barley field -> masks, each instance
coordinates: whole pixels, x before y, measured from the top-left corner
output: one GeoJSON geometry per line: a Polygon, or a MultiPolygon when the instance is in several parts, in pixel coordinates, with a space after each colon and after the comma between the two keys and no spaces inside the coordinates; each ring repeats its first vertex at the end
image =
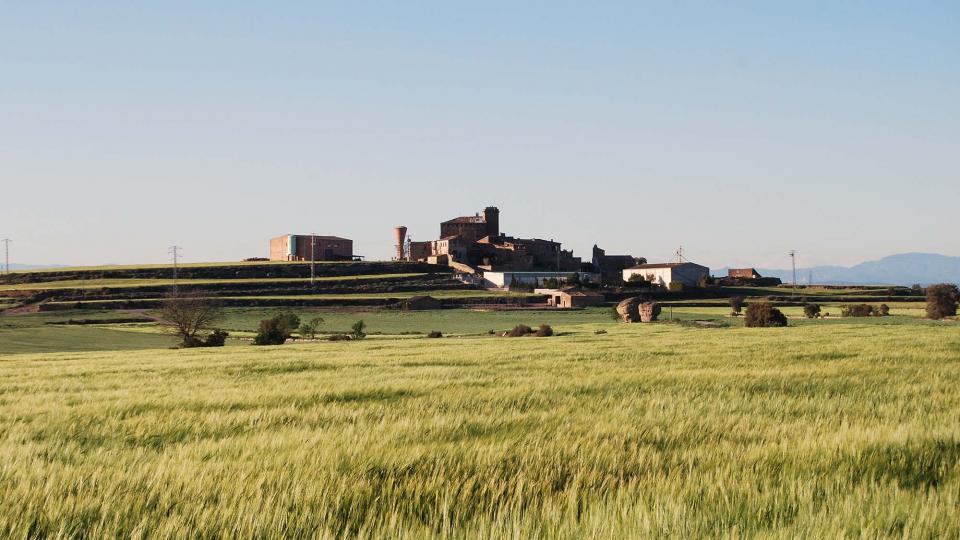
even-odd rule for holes
{"type": "Polygon", "coordinates": [[[956,325],[871,325],[852,322],[771,329],[704,329],[669,325],[606,325],[604,335],[588,324],[554,327],[561,335],[550,338],[388,338],[256,348],[16,354],[0,357],[0,536],[15,538],[425,538],[635,538],[660,537],[863,538],[955,538],[960,536],[960,327],[956,325]]]}

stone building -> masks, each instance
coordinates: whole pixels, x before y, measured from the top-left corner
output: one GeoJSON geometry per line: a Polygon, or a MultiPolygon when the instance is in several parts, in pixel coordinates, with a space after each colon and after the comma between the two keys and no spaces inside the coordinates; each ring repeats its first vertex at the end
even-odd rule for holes
{"type": "Polygon", "coordinates": [[[353,259],[353,240],[336,236],[318,235],[298,235],[288,234],[271,239],[269,245],[271,261],[348,261],[353,259]]]}
{"type": "Polygon", "coordinates": [[[499,225],[499,210],[495,207],[486,207],[482,213],[454,218],[440,223],[440,239],[423,242],[409,242],[405,251],[407,260],[427,262],[437,264],[464,264],[481,271],[536,271],[579,272],[582,268],[581,259],[573,256],[573,251],[563,250],[560,243],[552,240],[515,238],[501,233],[499,225]]]}

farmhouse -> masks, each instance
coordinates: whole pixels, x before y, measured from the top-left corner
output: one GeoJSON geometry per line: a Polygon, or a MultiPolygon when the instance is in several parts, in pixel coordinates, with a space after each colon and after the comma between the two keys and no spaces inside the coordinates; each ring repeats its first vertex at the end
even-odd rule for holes
{"type": "Polygon", "coordinates": [[[548,305],[561,308],[578,308],[603,305],[604,300],[604,296],[600,293],[575,286],[571,286],[558,289],[542,289],[535,292],[548,295],[548,305]]]}
{"type": "Polygon", "coordinates": [[[297,235],[289,234],[270,239],[270,261],[348,261],[353,259],[353,240],[336,236],[306,235],[297,235]]]}
{"type": "Polygon", "coordinates": [[[638,275],[655,285],[667,287],[672,283],[678,283],[684,286],[697,286],[702,278],[709,276],[709,268],[704,266],[689,262],[674,263],[644,264],[631,267],[623,270],[623,281],[629,281],[632,276],[638,275]]]}
{"type": "Polygon", "coordinates": [[[755,268],[729,268],[728,271],[728,277],[732,278],[749,279],[759,279],[762,277],[755,268]]]}

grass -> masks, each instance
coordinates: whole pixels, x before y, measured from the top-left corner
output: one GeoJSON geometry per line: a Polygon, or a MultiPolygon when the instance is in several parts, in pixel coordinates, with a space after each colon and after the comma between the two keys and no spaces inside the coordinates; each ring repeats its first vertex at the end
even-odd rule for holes
{"type": "MultiPolygon", "coordinates": [[[[171,279],[153,279],[131,278],[129,279],[88,279],[66,280],[31,283],[0,285],[0,291],[41,290],[80,289],[125,288],[172,286],[175,282],[171,279]]],[[[176,282],[183,285],[234,284],[288,283],[309,283],[311,278],[243,278],[231,279],[181,279],[176,282]]],[[[319,282],[359,280],[377,280],[395,278],[419,277],[429,275],[425,273],[402,273],[398,274],[351,275],[343,276],[323,276],[314,278],[319,282]]]]}
{"type": "Polygon", "coordinates": [[[15,355],[0,360],[0,535],[11,537],[434,537],[451,538],[830,537],[958,537],[960,530],[960,337],[957,326],[813,324],[782,329],[698,329],[669,325],[631,325],[578,321],[553,327],[563,335],[551,338],[502,338],[386,339],[263,348],[15,355]]]}

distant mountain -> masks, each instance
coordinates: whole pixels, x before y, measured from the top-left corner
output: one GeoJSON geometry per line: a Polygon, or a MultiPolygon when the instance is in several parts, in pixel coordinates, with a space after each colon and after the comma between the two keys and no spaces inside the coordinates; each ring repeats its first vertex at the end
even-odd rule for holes
{"type": "MultiPolygon", "coordinates": [[[[936,254],[914,253],[905,253],[886,257],[876,261],[865,262],[851,267],[835,266],[821,266],[797,269],[797,283],[807,284],[812,276],[812,283],[819,284],[881,285],[901,285],[908,286],[914,284],[928,285],[935,283],[960,283],[960,257],[953,257],[936,254]]],[[[758,272],[765,277],[779,277],[785,283],[792,282],[792,271],[788,269],[767,269],[757,268],[758,272]]],[[[727,275],[727,267],[714,271],[715,275],[727,275]]]]}
{"type": "MultiPolygon", "coordinates": [[[[46,269],[47,268],[62,268],[68,265],[50,264],[41,265],[27,264],[20,264],[10,263],[10,271],[17,270],[46,269]]],[[[4,268],[2,260],[0,262],[0,269],[4,268]]]]}

